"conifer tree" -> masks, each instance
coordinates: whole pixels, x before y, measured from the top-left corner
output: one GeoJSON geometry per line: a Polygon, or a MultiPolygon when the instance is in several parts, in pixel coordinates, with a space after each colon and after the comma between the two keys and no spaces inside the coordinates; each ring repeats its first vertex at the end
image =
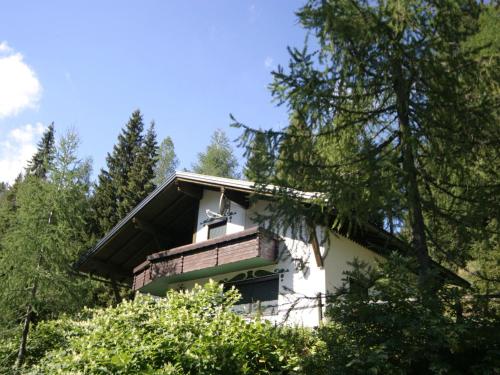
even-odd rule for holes
{"type": "Polygon", "coordinates": [[[93,199],[93,207],[95,211],[96,231],[98,235],[102,235],[109,230],[147,195],[155,188],[152,181],[154,174],[153,170],[157,155],[156,136],[153,124],[144,136],[143,116],[138,109],[132,113],[129,120],[118,137],[118,142],[114,147],[112,153],[108,154],[106,159],[107,169],[102,169],[98,177],[98,182],[93,199]]]}
{"type": "Polygon", "coordinates": [[[52,162],[45,171],[47,178],[29,175],[17,185],[16,206],[9,229],[1,239],[2,253],[0,260],[0,272],[3,287],[0,291],[0,336],[4,337],[10,335],[22,321],[21,339],[17,359],[17,367],[21,366],[25,358],[27,339],[31,324],[38,319],[54,317],[60,313],[76,311],[88,301],[90,286],[85,279],[76,278],[71,273],[71,265],[79,253],[89,245],[86,230],[89,208],[88,198],[90,166],[89,162],[79,160],[76,155],[78,140],[75,134],[70,133],[61,139],[54,155],[52,162]]]}
{"type": "Polygon", "coordinates": [[[218,128],[211,137],[211,143],[207,146],[206,151],[198,154],[198,161],[192,168],[195,173],[232,178],[238,178],[239,174],[237,170],[238,166],[238,162],[235,156],[229,140],[225,132],[218,128]]]}
{"type": "MultiPolygon", "coordinates": [[[[316,37],[318,49],[311,52],[306,49],[290,49],[290,63],[287,71],[280,67],[273,74],[272,92],[279,103],[287,105],[293,115],[300,114],[300,127],[293,122],[283,131],[266,132],[274,159],[271,164],[272,173],[261,173],[260,187],[268,183],[279,184],[285,176],[297,189],[324,193],[323,198],[318,200],[317,211],[311,208],[306,214],[284,188],[277,192],[274,206],[267,220],[280,217],[289,224],[296,222],[298,216],[305,215],[311,220],[320,220],[324,212],[334,212],[336,220],[326,224],[340,227],[347,223],[366,223],[383,212],[397,217],[396,225],[404,228],[418,261],[422,286],[430,279],[430,217],[437,216],[455,228],[466,225],[478,228],[483,224],[462,221],[455,202],[469,200],[467,194],[474,190],[474,196],[498,196],[498,186],[478,184],[471,166],[478,166],[483,173],[498,174],[498,169],[478,165],[478,156],[492,149],[499,138],[495,115],[498,99],[497,82],[483,78],[498,68],[498,53],[490,67],[478,63],[477,52],[463,46],[479,29],[479,17],[484,8],[477,3],[464,0],[437,2],[424,1],[310,0],[298,13],[300,23],[316,37]],[[435,197],[437,193],[448,195],[448,203],[435,197]],[[462,188],[454,176],[466,182],[467,188],[462,188]]],[[[245,130],[241,141],[250,146],[258,132],[238,122],[245,130]]],[[[479,199],[476,207],[484,207],[485,199],[479,199]]]]}
{"type": "Polygon", "coordinates": [[[258,175],[261,173],[269,173],[269,155],[270,151],[267,142],[267,138],[264,133],[264,132],[260,131],[254,135],[255,137],[245,152],[244,156],[247,158],[247,161],[244,168],[244,174],[245,178],[251,181],[257,181],[263,179],[258,175]]]}
{"type": "Polygon", "coordinates": [[[167,136],[161,143],[159,147],[158,154],[158,161],[155,167],[155,179],[154,181],[156,185],[160,185],[165,179],[165,178],[174,173],[179,163],[178,159],[175,152],[174,144],[171,137],[167,136]]]}
{"type": "Polygon", "coordinates": [[[26,170],[27,174],[42,178],[46,178],[47,172],[54,158],[55,148],[55,136],[54,123],[51,123],[47,129],[44,133],[38,145],[37,151],[29,162],[26,170]]]}
{"type": "Polygon", "coordinates": [[[133,207],[143,199],[155,188],[154,179],[154,167],[157,161],[157,149],[156,134],[154,128],[154,123],[151,123],[140,149],[138,150],[137,159],[131,167],[130,173],[128,175],[128,184],[127,191],[122,206],[126,215],[133,207]]]}

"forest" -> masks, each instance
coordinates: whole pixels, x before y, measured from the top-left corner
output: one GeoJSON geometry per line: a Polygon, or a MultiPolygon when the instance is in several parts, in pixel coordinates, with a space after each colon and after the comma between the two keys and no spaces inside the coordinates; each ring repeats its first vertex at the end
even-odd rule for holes
{"type": "Polygon", "coordinates": [[[255,181],[258,192],[273,184],[272,210],[258,219],[267,225],[300,232],[296,218],[349,235],[367,225],[380,227],[406,244],[407,254],[393,252],[374,268],[355,261],[345,275],[345,285],[327,297],[327,321],[316,329],[273,325],[260,317],[248,322],[231,310],[240,297],[213,282],[190,291],[169,291],[166,300],[134,295],[126,288],[99,277],[77,273],[72,264],[180,166],[172,138],[157,139],[154,121],[148,126],[140,109],[130,114],[107,157],[105,166],[92,178],[92,161],[80,158],[78,132],[57,133],[57,122],[47,127],[34,154],[13,184],[0,184],[0,374],[22,374],[497,374],[500,370],[500,244],[500,119],[500,11],[497,3],[460,0],[435,2],[423,1],[308,0],[296,13],[299,25],[309,32],[303,47],[289,49],[289,62],[273,70],[269,88],[277,104],[287,109],[289,121],[283,129],[263,129],[247,123],[236,114],[230,115],[231,126],[240,130],[238,145],[244,149],[245,162],[241,167],[226,133],[219,128],[189,170],[197,173],[255,181]],[[467,280],[468,287],[443,283],[431,266],[433,260],[467,280]],[[288,188],[322,194],[306,207],[288,188]],[[354,278],[369,294],[347,288],[354,278]]]}

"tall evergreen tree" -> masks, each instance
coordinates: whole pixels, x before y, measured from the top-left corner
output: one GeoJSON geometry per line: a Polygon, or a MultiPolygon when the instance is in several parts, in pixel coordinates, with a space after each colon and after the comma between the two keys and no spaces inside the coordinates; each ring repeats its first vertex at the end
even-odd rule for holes
{"type": "MultiPolygon", "coordinates": [[[[311,53],[306,49],[290,49],[289,71],[280,67],[274,74],[272,93],[281,104],[286,104],[293,114],[299,114],[300,127],[292,121],[285,130],[267,133],[275,158],[271,166],[275,172],[258,182],[279,184],[284,176],[301,190],[322,192],[325,199],[318,199],[317,211],[311,209],[306,212],[294,202],[288,191],[279,190],[268,220],[279,218],[288,223],[296,223],[298,215],[307,215],[309,220],[319,220],[325,210],[336,213],[336,220],[333,225],[342,226],[346,223],[366,222],[393,204],[396,196],[400,202],[389,213],[397,217],[396,225],[405,227],[419,264],[421,280],[424,284],[432,278],[429,273],[430,258],[429,217],[438,216],[456,228],[465,225],[480,227],[480,223],[463,222],[453,206],[445,204],[432,193],[438,191],[463,202],[472,190],[475,196],[498,196],[498,187],[477,184],[470,165],[478,165],[477,157],[498,142],[498,127],[494,114],[498,101],[498,91],[494,91],[495,82],[482,80],[481,68],[476,59],[477,53],[462,47],[479,29],[480,4],[466,0],[437,2],[425,1],[310,0],[298,13],[300,21],[316,38],[319,48],[311,53]],[[460,190],[454,175],[467,182],[467,189],[460,190]]],[[[242,139],[249,146],[257,132],[241,124],[236,124],[246,129],[242,139]]],[[[482,168],[483,173],[498,173],[498,168],[494,171],[482,168]]],[[[477,204],[483,208],[486,200],[480,199],[477,204]]]]}
{"type": "Polygon", "coordinates": [[[128,186],[123,205],[124,214],[128,213],[133,207],[143,199],[155,188],[154,179],[155,175],[154,171],[154,167],[157,162],[158,158],[157,152],[158,148],[156,140],[156,134],[154,128],[154,123],[152,123],[144,137],[143,143],[138,151],[137,158],[128,175],[128,186]]]}
{"type": "MultiPolygon", "coordinates": [[[[500,242],[499,197],[500,149],[494,145],[500,138],[499,126],[492,136],[480,140],[472,155],[455,160],[464,166],[450,170],[447,181],[439,181],[447,187],[443,189],[431,178],[424,182],[423,196],[426,202],[439,201],[438,207],[433,207],[433,214],[426,216],[431,251],[441,261],[458,270],[477,286],[476,293],[484,295],[484,306],[488,308],[489,298],[500,295],[500,242]]],[[[480,96],[486,92],[498,102],[500,87],[500,7],[489,4],[483,7],[479,19],[479,31],[463,43],[463,49],[471,54],[478,67],[479,74],[476,86],[472,87],[469,95],[473,97],[480,96]]],[[[500,113],[497,105],[492,114],[494,124],[500,124],[500,113]]],[[[441,169],[440,160],[436,160],[435,169],[441,169]]]]}
{"type": "Polygon", "coordinates": [[[46,178],[47,172],[54,158],[55,148],[55,136],[54,123],[51,123],[43,135],[42,138],[38,144],[38,147],[36,152],[28,163],[28,166],[26,170],[27,174],[42,178],[46,178]]]}
{"type": "Polygon", "coordinates": [[[89,207],[88,197],[90,166],[88,161],[79,161],[76,156],[78,141],[76,135],[70,133],[61,139],[53,160],[46,171],[46,178],[29,175],[19,184],[16,194],[16,207],[10,228],[2,239],[2,256],[0,260],[0,273],[3,287],[0,291],[0,336],[4,337],[10,335],[22,321],[21,341],[18,353],[18,367],[23,363],[26,350],[27,337],[32,323],[39,319],[52,317],[64,312],[71,312],[80,309],[88,300],[90,284],[84,279],[73,277],[71,269],[71,265],[76,257],[88,244],[86,229],[89,207]]]}
{"type": "Polygon", "coordinates": [[[144,136],[144,128],[143,117],[139,110],[135,110],[120,134],[111,154],[108,153],[106,160],[107,169],[102,169],[98,177],[98,182],[93,199],[93,207],[95,211],[96,231],[98,235],[102,235],[109,230],[149,193],[154,189],[153,179],[154,175],[153,169],[157,158],[156,136],[153,125],[144,136]]]}
{"type": "Polygon", "coordinates": [[[193,170],[196,173],[232,178],[238,178],[239,174],[237,170],[238,166],[238,162],[235,156],[229,140],[227,136],[223,130],[217,129],[211,137],[211,142],[207,147],[206,151],[198,154],[198,162],[192,166],[193,170]]]}
{"type": "Polygon", "coordinates": [[[158,154],[158,161],[155,167],[155,179],[154,181],[156,185],[160,185],[165,179],[165,178],[174,173],[179,163],[178,159],[175,152],[174,144],[171,137],[167,136],[161,143],[159,147],[158,154]]]}

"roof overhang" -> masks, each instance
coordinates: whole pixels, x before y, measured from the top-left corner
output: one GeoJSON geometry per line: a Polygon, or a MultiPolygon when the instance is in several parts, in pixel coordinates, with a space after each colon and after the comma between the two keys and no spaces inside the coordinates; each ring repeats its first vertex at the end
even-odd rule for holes
{"type": "Polygon", "coordinates": [[[253,183],[246,181],[202,175],[188,172],[178,171],[171,175],[116,225],[92,248],[80,257],[75,264],[75,268],[79,271],[124,282],[130,283],[133,275],[133,268],[143,262],[147,256],[162,250],[191,243],[193,234],[196,229],[199,201],[202,197],[204,189],[223,191],[228,198],[243,206],[249,207],[249,196],[254,190],[253,183]]]}
{"type": "MultiPolygon", "coordinates": [[[[280,188],[271,185],[257,189],[254,182],[204,175],[188,172],[177,171],[171,175],[103,237],[96,245],[80,257],[75,264],[76,270],[132,284],[133,269],[142,263],[150,255],[166,249],[189,244],[196,229],[199,201],[202,197],[204,189],[222,191],[231,200],[243,206],[248,207],[251,195],[256,193],[260,196],[271,196],[273,191],[280,188]]],[[[368,224],[352,237],[362,245],[384,256],[388,255],[392,249],[397,249],[407,255],[411,255],[411,248],[401,240],[382,229],[368,224]]],[[[468,286],[468,282],[449,270],[433,261],[434,266],[444,278],[457,285],[468,286]]],[[[305,202],[313,201],[322,195],[318,193],[301,192],[290,188],[290,194],[305,202]]]]}

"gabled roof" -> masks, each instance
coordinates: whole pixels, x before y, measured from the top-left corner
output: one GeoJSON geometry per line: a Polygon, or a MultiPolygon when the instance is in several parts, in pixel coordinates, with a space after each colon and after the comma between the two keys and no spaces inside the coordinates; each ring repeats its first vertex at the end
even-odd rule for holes
{"type": "MultiPolygon", "coordinates": [[[[127,282],[131,281],[133,268],[145,261],[146,257],[161,250],[191,243],[193,234],[196,230],[199,201],[202,197],[203,189],[222,190],[231,200],[248,207],[250,195],[256,192],[255,183],[248,181],[205,175],[188,172],[177,171],[171,175],[117,224],[92,248],[80,257],[74,267],[81,271],[127,282]]],[[[395,248],[408,255],[409,246],[383,229],[368,225],[353,239],[367,248],[386,256],[390,250],[395,248]]],[[[438,264],[434,263],[444,277],[457,284],[466,285],[467,282],[438,264]]],[[[306,200],[317,198],[319,193],[300,192],[290,189],[294,196],[306,200]]],[[[277,187],[269,186],[269,193],[277,187]]]]}
{"type": "Polygon", "coordinates": [[[143,261],[149,255],[166,247],[184,245],[191,242],[197,220],[198,202],[202,198],[203,188],[217,190],[223,188],[228,195],[237,202],[243,205],[248,205],[248,195],[254,191],[253,182],[177,171],[171,175],[117,224],[92,248],[80,257],[75,264],[76,269],[106,277],[111,277],[124,281],[131,277],[131,270],[143,261]]]}

